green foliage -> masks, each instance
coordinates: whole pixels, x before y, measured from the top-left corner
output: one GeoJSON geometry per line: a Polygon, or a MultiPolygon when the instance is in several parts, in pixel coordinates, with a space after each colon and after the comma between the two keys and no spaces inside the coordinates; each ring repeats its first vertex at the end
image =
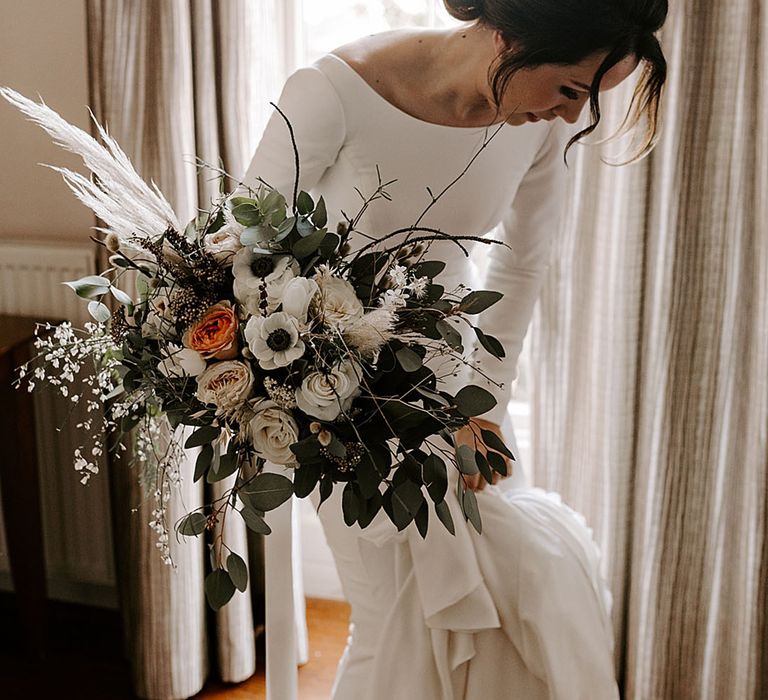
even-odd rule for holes
{"type": "Polygon", "coordinates": [[[505,357],[505,350],[499,340],[493,336],[484,333],[481,329],[474,327],[475,333],[479,341],[485,350],[495,357],[501,359],[505,357]]]}
{"type": "Polygon", "coordinates": [[[79,297],[86,299],[94,299],[107,293],[111,285],[110,280],[102,276],[87,276],[74,281],[62,283],[74,290],[79,297]]]}
{"type": "Polygon", "coordinates": [[[238,511],[249,529],[258,534],[267,535],[271,533],[271,529],[262,516],[255,512],[249,504],[244,503],[242,509],[238,511]]]}
{"type": "Polygon", "coordinates": [[[226,604],[233,597],[235,590],[235,586],[228,572],[223,569],[215,569],[206,576],[204,587],[206,598],[210,607],[214,610],[218,610],[226,604]]]}
{"type": "Polygon", "coordinates": [[[494,408],[496,404],[496,400],[491,393],[482,388],[475,385],[471,385],[461,388],[454,398],[455,404],[460,413],[467,417],[478,416],[494,408]]]}
{"type": "Polygon", "coordinates": [[[194,447],[198,447],[211,442],[220,436],[221,430],[220,428],[213,426],[204,426],[194,431],[187,439],[184,445],[185,448],[189,449],[194,447]]]}
{"type": "Polygon", "coordinates": [[[87,306],[89,314],[99,323],[105,323],[111,317],[111,313],[108,307],[103,303],[94,300],[89,302],[87,306]]]}
{"type": "Polygon", "coordinates": [[[436,330],[449,346],[458,352],[463,353],[464,349],[462,343],[462,338],[460,332],[450,323],[444,319],[440,319],[435,324],[436,330]]]}
{"type": "Polygon", "coordinates": [[[441,522],[450,533],[451,535],[455,535],[455,527],[449,507],[445,500],[435,504],[435,510],[437,515],[441,522]]]}
{"type": "Polygon", "coordinates": [[[196,511],[183,517],[177,526],[177,532],[182,535],[189,536],[196,536],[202,534],[205,530],[207,519],[203,513],[196,511]]]}
{"type": "Polygon", "coordinates": [[[478,473],[478,466],[475,459],[475,449],[467,445],[460,445],[456,450],[456,455],[457,465],[459,469],[463,474],[472,475],[478,473]]]}
{"type": "Polygon", "coordinates": [[[471,315],[480,313],[496,303],[503,297],[502,293],[494,291],[478,290],[480,291],[473,291],[463,297],[459,305],[459,309],[464,313],[471,315]]]}
{"type": "Polygon", "coordinates": [[[265,512],[277,508],[293,495],[293,486],[291,480],[282,475],[264,471],[242,486],[240,492],[241,497],[245,496],[255,509],[265,512]]]}
{"type": "Polygon", "coordinates": [[[515,461],[515,457],[496,433],[486,429],[481,429],[481,436],[484,443],[491,449],[506,455],[511,460],[515,461]]]}
{"type": "Polygon", "coordinates": [[[245,592],[248,582],[248,570],[245,562],[236,552],[231,552],[227,558],[226,567],[233,585],[241,592],[245,592]]]}
{"type": "Polygon", "coordinates": [[[462,510],[466,520],[470,522],[478,533],[482,535],[482,523],[475,493],[470,489],[464,489],[460,496],[460,502],[462,510]]]}

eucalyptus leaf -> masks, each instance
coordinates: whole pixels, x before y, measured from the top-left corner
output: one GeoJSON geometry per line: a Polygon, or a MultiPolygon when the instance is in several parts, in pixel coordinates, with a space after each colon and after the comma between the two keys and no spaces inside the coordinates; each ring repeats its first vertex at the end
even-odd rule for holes
{"type": "Polygon", "coordinates": [[[430,400],[435,402],[444,407],[450,407],[450,402],[437,392],[426,388],[422,386],[417,386],[413,388],[420,394],[426,398],[430,400]]]}
{"type": "Polygon", "coordinates": [[[462,504],[462,510],[466,519],[470,522],[478,533],[478,534],[482,534],[482,523],[475,493],[470,489],[466,489],[463,493],[461,502],[462,504]]]}
{"type": "Polygon", "coordinates": [[[295,242],[291,250],[296,258],[301,259],[307,257],[316,251],[320,246],[326,234],[325,230],[317,230],[302,238],[295,242]]]}
{"type": "Polygon", "coordinates": [[[327,224],[327,211],[325,202],[323,197],[321,196],[318,201],[311,218],[315,226],[322,228],[327,224]]]}
{"type": "Polygon", "coordinates": [[[438,456],[430,453],[424,461],[422,466],[423,480],[426,486],[428,494],[435,504],[443,500],[447,491],[448,483],[446,466],[443,460],[438,456]]]}
{"type": "Polygon", "coordinates": [[[314,202],[311,196],[305,191],[301,191],[298,195],[297,200],[297,208],[299,213],[303,215],[307,215],[312,212],[315,207],[314,202]]]}
{"type": "Polygon", "coordinates": [[[342,495],[342,508],[344,520],[346,525],[351,527],[357,520],[359,515],[359,500],[354,488],[353,482],[348,482],[344,488],[342,495]]]}
{"type": "Polygon", "coordinates": [[[99,323],[104,323],[111,317],[111,313],[108,307],[103,303],[94,300],[89,302],[87,306],[89,314],[99,323]]]}
{"type": "Polygon", "coordinates": [[[214,451],[211,444],[204,444],[202,447],[196,459],[193,482],[197,482],[205,473],[210,467],[213,459],[214,451]]]}
{"type": "Polygon", "coordinates": [[[196,536],[204,532],[207,521],[206,516],[200,512],[194,512],[185,516],[179,523],[176,530],[181,534],[187,536],[196,536]]]}
{"type": "Polygon", "coordinates": [[[220,435],[221,429],[213,426],[204,426],[194,431],[187,439],[184,445],[184,447],[188,449],[210,443],[220,435]]]}
{"type": "Polygon", "coordinates": [[[425,539],[428,531],[429,509],[426,500],[424,500],[414,519],[417,529],[422,538],[425,539]]]}
{"type": "Polygon", "coordinates": [[[470,293],[463,297],[459,305],[460,311],[470,315],[480,313],[496,303],[503,297],[502,293],[494,291],[481,290],[470,292],[470,293]]]}
{"type": "Polygon", "coordinates": [[[481,429],[481,436],[483,441],[487,447],[509,457],[511,460],[515,461],[515,458],[513,454],[496,433],[486,429],[481,429]]]}
{"type": "Polygon", "coordinates": [[[468,445],[460,445],[456,450],[457,465],[461,473],[468,475],[472,475],[478,473],[478,466],[475,460],[475,450],[468,445]]]}
{"type": "Polygon", "coordinates": [[[111,285],[109,291],[117,301],[130,309],[132,308],[134,303],[132,298],[128,294],[122,290],[111,285]]]}
{"type": "Polygon", "coordinates": [[[250,247],[258,246],[271,240],[277,235],[277,230],[271,226],[266,224],[261,224],[247,227],[240,233],[240,242],[243,246],[250,247]]]}
{"type": "Polygon", "coordinates": [[[463,352],[462,338],[460,332],[451,324],[443,319],[441,319],[436,322],[435,327],[445,341],[450,347],[459,352],[463,352]]]}
{"type": "Polygon", "coordinates": [[[503,346],[499,340],[493,336],[486,334],[480,329],[475,327],[474,330],[479,341],[485,350],[495,357],[500,359],[504,358],[506,354],[503,346]]]}
{"type": "Polygon", "coordinates": [[[358,523],[361,528],[367,527],[378,513],[382,506],[382,498],[381,493],[377,491],[371,498],[363,499],[358,518],[358,523]]]}
{"type": "Polygon", "coordinates": [[[236,221],[242,225],[248,227],[257,225],[263,223],[263,215],[255,203],[244,202],[239,204],[238,204],[232,208],[232,214],[236,221]]]}
{"type": "Polygon", "coordinates": [[[307,497],[315,488],[322,474],[322,470],[319,463],[312,463],[308,464],[302,464],[294,470],[294,477],[293,486],[295,495],[300,498],[307,497]]]}
{"type": "Polygon", "coordinates": [[[493,482],[493,474],[487,458],[485,456],[480,450],[476,450],[475,455],[475,461],[480,473],[488,484],[493,482]]]}
{"type": "Polygon", "coordinates": [[[239,459],[237,453],[226,453],[219,458],[217,468],[208,472],[207,483],[214,483],[222,480],[228,477],[237,471],[239,467],[239,459]]]}
{"type": "Polygon", "coordinates": [[[260,208],[264,214],[271,217],[276,212],[285,211],[286,203],[284,196],[276,190],[271,190],[260,203],[260,208]]]}
{"type": "Polygon", "coordinates": [[[418,354],[408,347],[401,347],[396,353],[397,360],[402,368],[407,372],[414,372],[422,367],[422,359],[418,354]]]}
{"type": "Polygon", "coordinates": [[[264,519],[247,506],[244,506],[239,512],[248,528],[257,534],[266,535],[271,534],[271,529],[264,519]]]}
{"type": "Polygon", "coordinates": [[[444,499],[440,502],[435,504],[435,511],[439,519],[450,533],[450,534],[455,535],[455,527],[449,506],[444,499]]]}
{"type": "Polygon", "coordinates": [[[432,279],[440,274],[446,268],[446,263],[442,261],[424,261],[412,266],[411,271],[415,277],[427,277],[432,279]]]}
{"type": "Polygon", "coordinates": [[[393,505],[398,504],[404,508],[413,518],[425,502],[423,494],[419,486],[412,481],[405,481],[393,491],[393,505]]]}
{"type": "Polygon", "coordinates": [[[293,493],[293,486],[291,480],[282,475],[269,472],[264,472],[255,477],[240,490],[248,495],[250,501],[256,509],[266,512],[277,508],[290,498],[293,493]]]}
{"type": "Polygon", "coordinates": [[[484,389],[475,385],[470,385],[462,388],[454,397],[455,405],[461,414],[468,417],[478,416],[490,410],[495,407],[497,402],[491,393],[484,389]]]}
{"type": "Polygon", "coordinates": [[[310,463],[316,461],[320,454],[321,446],[315,435],[311,436],[290,445],[291,452],[296,456],[301,463],[310,463]]]}
{"type": "Polygon", "coordinates": [[[239,591],[244,592],[246,589],[248,581],[248,570],[245,562],[236,552],[231,552],[227,558],[226,563],[227,570],[231,580],[234,585],[239,591]]]}
{"type": "Polygon", "coordinates": [[[506,477],[508,474],[508,470],[507,463],[503,456],[497,452],[489,451],[486,454],[487,459],[492,469],[501,475],[506,477]]]}
{"type": "Polygon", "coordinates": [[[101,296],[106,293],[111,285],[110,280],[102,276],[87,276],[76,280],[62,283],[74,290],[80,298],[91,299],[101,296]]]}
{"type": "Polygon", "coordinates": [[[225,569],[216,569],[206,576],[204,587],[207,600],[210,607],[214,610],[218,610],[226,604],[232,597],[235,591],[235,587],[229,574],[225,569]]]}

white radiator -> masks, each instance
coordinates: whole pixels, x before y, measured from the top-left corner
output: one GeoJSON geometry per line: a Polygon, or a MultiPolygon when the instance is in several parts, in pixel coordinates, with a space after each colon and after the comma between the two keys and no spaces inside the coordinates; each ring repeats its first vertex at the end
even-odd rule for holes
{"type": "MultiPolygon", "coordinates": [[[[112,547],[111,520],[106,467],[102,464],[101,471],[84,487],[73,467],[72,452],[80,442],[73,426],[82,420],[84,412],[69,401],[48,391],[35,391],[35,404],[46,563],[50,598],[116,608],[117,602],[112,547]]],[[[95,246],[58,243],[0,242],[0,313],[68,320],[79,326],[88,318],[85,302],[61,282],[96,273],[95,246]]],[[[0,519],[0,589],[12,589],[3,528],[0,519]]]]}

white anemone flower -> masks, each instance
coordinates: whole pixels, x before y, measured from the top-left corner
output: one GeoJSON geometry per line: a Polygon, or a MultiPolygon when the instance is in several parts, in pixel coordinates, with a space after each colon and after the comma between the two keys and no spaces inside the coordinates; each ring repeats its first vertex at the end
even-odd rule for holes
{"type": "Polygon", "coordinates": [[[260,313],[261,289],[265,284],[268,304],[267,312],[273,312],[281,302],[284,289],[287,283],[297,275],[300,269],[296,260],[291,256],[275,256],[256,254],[250,247],[243,247],[234,255],[232,271],[234,278],[233,292],[236,298],[252,316],[260,313]]]}
{"type": "Polygon", "coordinates": [[[244,335],[250,349],[262,368],[266,370],[271,370],[290,365],[293,361],[298,359],[304,354],[305,346],[299,335],[298,321],[292,316],[284,312],[276,312],[266,317],[256,316],[251,317],[245,327],[244,335]]]}

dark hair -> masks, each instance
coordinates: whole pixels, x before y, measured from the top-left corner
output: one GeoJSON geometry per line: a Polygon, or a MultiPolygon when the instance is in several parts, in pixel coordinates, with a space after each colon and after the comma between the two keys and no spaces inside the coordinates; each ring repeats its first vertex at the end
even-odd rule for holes
{"type": "Polygon", "coordinates": [[[517,70],[548,64],[572,65],[600,52],[607,52],[594,77],[590,92],[590,108],[592,123],[569,140],[565,152],[575,143],[594,131],[600,121],[599,90],[601,81],[606,72],[626,57],[634,55],[643,65],[628,111],[616,135],[623,133],[636,126],[644,114],[647,121],[643,141],[633,160],[641,158],[653,148],[658,136],[659,105],[667,70],[666,61],[655,34],[665,21],[668,8],[667,0],[443,0],[448,12],[457,19],[477,22],[500,32],[509,49],[501,53],[489,70],[490,84],[498,110],[505,88],[517,70]]]}

